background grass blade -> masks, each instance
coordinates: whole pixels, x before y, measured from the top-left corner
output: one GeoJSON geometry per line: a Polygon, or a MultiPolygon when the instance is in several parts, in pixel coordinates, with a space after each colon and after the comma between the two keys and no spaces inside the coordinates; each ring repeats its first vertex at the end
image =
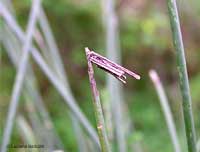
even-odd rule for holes
{"type": "Polygon", "coordinates": [[[168,99],[167,99],[163,86],[157,73],[155,70],[151,70],[149,73],[149,75],[155,87],[157,93],[160,100],[160,102],[165,118],[168,128],[169,132],[172,142],[174,148],[174,152],[181,152],[180,146],[176,130],[174,121],[172,115],[172,111],[171,113],[170,107],[168,103],[168,99]]]}
{"type": "MultiPolygon", "coordinates": [[[[75,102],[73,97],[67,91],[65,86],[62,85],[64,84],[60,82],[54,74],[49,68],[47,64],[45,62],[42,56],[37,50],[37,49],[32,47],[31,49],[31,53],[32,53],[34,59],[41,68],[48,78],[53,84],[61,95],[63,97],[70,108],[70,109],[75,115],[82,124],[93,140],[98,146],[99,144],[99,142],[98,137],[95,131],[76,103],[75,102]]],[[[0,7],[2,10],[3,16],[9,26],[14,33],[16,34],[20,41],[23,41],[25,38],[23,33],[14,19],[9,13],[4,6],[0,3],[0,7]]]]}
{"type": "Polygon", "coordinates": [[[65,100],[68,105],[70,108],[70,109],[76,116],[82,124],[97,145],[99,144],[98,138],[95,131],[92,126],[91,126],[89,122],[82,112],[79,107],[75,102],[73,97],[67,92],[65,87],[54,75],[51,70],[50,70],[40,54],[37,50],[33,49],[31,53],[32,53],[33,57],[37,62],[40,67],[47,76],[50,81],[52,82],[55,87],[59,92],[65,100]]]}
{"type": "Polygon", "coordinates": [[[169,15],[170,19],[172,34],[174,47],[175,47],[177,59],[177,67],[179,75],[179,81],[182,97],[182,102],[184,119],[186,135],[187,139],[188,149],[189,152],[196,152],[196,136],[195,132],[193,116],[192,111],[192,103],[191,99],[190,92],[188,77],[186,64],[185,55],[182,37],[179,19],[177,7],[176,2],[176,0],[167,0],[168,8],[169,15]]]}
{"type": "MultiPolygon", "coordinates": [[[[30,111],[30,113],[28,113],[30,119],[32,123],[34,132],[43,139],[46,140],[40,143],[49,142],[45,145],[50,148],[50,147],[59,148],[63,148],[63,145],[57,134],[54,129],[52,121],[50,118],[49,114],[44,104],[41,96],[39,92],[38,93],[38,88],[36,84],[36,80],[30,64],[28,64],[27,67],[27,73],[25,79],[25,85],[24,83],[25,88],[23,90],[23,94],[25,98],[26,104],[29,107],[31,107],[32,110],[29,110],[30,108],[26,108],[30,111]],[[42,128],[42,134],[40,133],[42,128]],[[38,118],[40,116],[41,120],[38,118]]],[[[3,38],[3,43],[9,56],[11,60],[17,69],[17,65],[18,66],[22,52],[21,51],[19,42],[13,34],[5,27],[4,28],[4,34],[6,38],[4,40],[3,38]]]]}
{"type": "MultiPolygon", "coordinates": [[[[111,108],[106,112],[111,112],[112,118],[112,123],[114,123],[108,127],[112,127],[114,128],[108,130],[116,132],[114,133],[109,133],[111,137],[116,134],[116,139],[117,143],[118,151],[122,152],[126,152],[126,139],[125,130],[127,130],[125,127],[127,122],[124,121],[128,118],[124,116],[123,109],[125,104],[124,104],[122,84],[112,76],[108,74],[107,77],[107,86],[109,94],[109,104],[105,104],[109,107],[105,109],[111,108]]],[[[119,44],[118,22],[118,20],[117,16],[115,12],[115,1],[113,0],[102,0],[102,6],[103,22],[105,30],[106,38],[106,53],[108,58],[117,63],[121,63],[121,54],[119,44]]],[[[110,139],[114,142],[116,140],[112,139],[110,139]]],[[[108,124],[111,123],[110,121],[108,124]]],[[[110,115],[109,113],[108,116],[110,115]]]]}
{"type": "MultiPolygon", "coordinates": [[[[43,52],[44,53],[44,57],[46,57],[48,65],[52,65],[52,70],[56,72],[54,73],[57,73],[58,77],[63,83],[71,96],[75,99],[70,88],[66,72],[65,72],[61,57],[59,53],[59,51],[52,33],[46,16],[44,11],[42,7],[41,8],[39,20],[39,23],[45,39],[45,41],[42,37],[42,36],[38,30],[38,32],[40,39],[43,43],[43,48],[39,45],[42,43],[37,43],[43,52]],[[44,46],[46,43],[46,47],[44,46]]],[[[86,148],[87,147],[86,143],[84,143],[86,136],[85,136],[77,118],[75,117],[73,113],[69,112],[74,130],[74,131],[79,149],[81,152],[87,151],[86,148]]]]}
{"type": "Polygon", "coordinates": [[[19,67],[16,77],[11,98],[10,107],[9,106],[8,116],[6,121],[6,125],[4,131],[3,137],[3,141],[1,149],[2,152],[5,152],[9,143],[13,125],[14,118],[16,113],[19,99],[21,90],[25,75],[27,62],[29,58],[29,52],[31,47],[32,39],[33,34],[35,27],[37,16],[39,12],[39,8],[40,2],[41,1],[37,0],[33,2],[33,6],[31,12],[27,28],[27,31],[26,40],[23,47],[23,53],[19,67]]]}

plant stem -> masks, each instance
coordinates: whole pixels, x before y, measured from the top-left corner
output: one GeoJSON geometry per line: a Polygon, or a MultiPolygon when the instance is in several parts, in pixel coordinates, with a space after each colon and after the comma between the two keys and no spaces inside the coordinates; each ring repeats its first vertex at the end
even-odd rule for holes
{"type": "Polygon", "coordinates": [[[169,133],[171,137],[172,143],[174,147],[174,151],[177,152],[181,152],[180,146],[178,138],[174,121],[172,116],[172,112],[171,112],[168,100],[164,90],[163,86],[157,73],[155,70],[150,70],[149,75],[155,87],[157,93],[160,100],[160,102],[165,118],[168,128],[169,133]]]}
{"type": "Polygon", "coordinates": [[[182,97],[182,102],[184,119],[186,134],[188,147],[188,151],[191,152],[196,152],[196,145],[195,147],[196,141],[195,132],[193,116],[192,111],[192,103],[190,94],[190,90],[189,86],[187,70],[185,57],[184,48],[183,44],[182,37],[179,20],[178,12],[175,0],[168,0],[168,8],[170,19],[172,33],[174,46],[176,50],[178,68],[179,76],[179,80],[182,97]]]}
{"type": "Polygon", "coordinates": [[[90,60],[87,55],[89,51],[87,48],[85,50],[88,62],[88,72],[90,84],[92,92],[93,98],[93,102],[95,113],[96,120],[97,124],[97,128],[100,142],[102,152],[110,152],[110,148],[109,146],[108,139],[106,131],[105,124],[104,120],[103,113],[100,101],[99,93],[97,88],[96,86],[96,82],[94,76],[94,72],[91,61],[90,60]]]}
{"type": "MultiPolygon", "coordinates": [[[[112,116],[111,122],[110,120],[109,130],[111,130],[111,132],[109,132],[109,136],[112,142],[113,147],[116,143],[117,146],[117,151],[122,152],[126,152],[127,150],[126,146],[127,148],[126,138],[130,128],[130,119],[125,111],[129,110],[127,108],[126,110],[126,105],[123,94],[123,88],[121,82],[120,82],[115,78],[109,74],[107,74],[107,87],[109,95],[109,104],[107,104],[111,114],[107,114],[112,116]],[[115,139],[113,139],[114,135],[116,135],[116,142],[115,144],[115,139]],[[113,122],[113,124],[110,123],[113,122]],[[115,94],[114,96],[112,95],[115,94]]],[[[115,10],[115,0],[102,0],[102,7],[103,23],[105,28],[106,50],[106,56],[113,61],[119,63],[121,63],[121,53],[119,39],[118,18],[118,17],[115,10]]]]}

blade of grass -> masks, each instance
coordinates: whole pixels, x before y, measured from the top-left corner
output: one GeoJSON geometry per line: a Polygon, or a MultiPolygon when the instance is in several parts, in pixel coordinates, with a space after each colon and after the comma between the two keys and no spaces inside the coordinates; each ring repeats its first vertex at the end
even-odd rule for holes
{"type": "Polygon", "coordinates": [[[31,53],[32,53],[33,57],[37,62],[40,67],[47,76],[52,83],[62,96],[63,97],[70,108],[70,109],[76,116],[88,132],[89,134],[93,139],[96,144],[99,145],[99,141],[95,131],[94,130],[85,116],[82,112],[81,110],[74,100],[74,99],[66,90],[65,86],[57,79],[56,78],[52,72],[48,67],[46,63],[44,61],[42,57],[39,53],[39,52],[34,49],[33,49],[31,53]]]}
{"type": "Polygon", "coordinates": [[[169,133],[171,138],[174,149],[175,152],[181,152],[180,146],[176,130],[174,121],[172,115],[172,111],[171,113],[170,107],[168,103],[168,100],[165,93],[163,86],[157,73],[155,70],[150,70],[149,75],[154,85],[158,96],[159,96],[160,102],[165,118],[168,128],[169,133]]]}
{"type": "Polygon", "coordinates": [[[176,52],[177,60],[177,67],[179,75],[179,81],[181,92],[182,98],[182,102],[184,119],[186,135],[187,139],[188,151],[191,152],[196,152],[196,137],[193,117],[192,110],[192,103],[190,93],[189,83],[187,71],[185,56],[184,48],[181,31],[178,13],[176,2],[176,0],[167,0],[169,16],[170,18],[171,28],[172,32],[173,42],[176,52]]]}
{"type": "MultiPolygon", "coordinates": [[[[63,145],[53,127],[53,124],[51,120],[47,110],[44,104],[43,103],[41,96],[37,90],[36,81],[35,76],[32,70],[32,68],[30,64],[28,64],[27,67],[27,72],[25,80],[25,87],[23,90],[23,94],[25,97],[26,105],[27,105],[31,106],[33,110],[30,110],[30,113],[28,113],[29,116],[33,126],[34,132],[43,139],[46,140],[40,143],[48,142],[46,143],[47,147],[50,148],[52,147],[63,148],[63,145]],[[42,116],[41,117],[41,120],[39,120],[38,115],[42,116]],[[40,133],[42,128],[42,130],[43,134],[40,133]],[[34,110],[36,106],[37,112],[36,111],[36,110],[34,110]]],[[[4,43],[3,43],[9,56],[11,60],[17,69],[20,60],[21,52],[18,40],[14,37],[6,27],[4,29],[4,40],[3,38],[4,43]]]]}
{"type": "MultiPolygon", "coordinates": [[[[42,49],[45,54],[49,54],[51,60],[48,60],[53,64],[52,68],[58,76],[65,86],[70,95],[75,99],[70,88],[70,86],[68,80],[67,74],[64,68],[61,57],[59,53],[59,50],[57,46],[52,32],[50,27],[45,13],[42,7],[41,8],[39,20],[39,23],[45,39],[45,41],[47,45],[48,50],[42,49]]],[[[85,136],[77,118],[75,117],[73,113],[69,112],[69,114],[71,118],[74,131],[79,149],[79,151],[83,152],[87,152],[88,151],[86,147],[87,147],[85,141],[86,136],[85,136]]],[[[41,35],[41,39],[44,43],[44,41],[41,35]]]]}
{"type": "MultiPolygon", "coordinates": [[[[76,137],[78,148],[79,152],[88,152],[89,150],[88,146],[89,148],[89,146],[86,141],[87,140],[88,140],[83,131],[81,127],[79,122],[74,115],[71,114],[73,113],[69,113],[72,120],[72,123],[73,127],[76,137]]],[[[95,147],[96,150],[94,151],[98,151],[98,149],[99,148],[95,147]]],[[[93,144],[92,142],[91,144],[93,144]]]]}
{"type": "MultiPolygon", "coordinates": [[[[66,88],[69,93],[74,99],[75,100],[69,86],[67,79],[67,76],[64,70],[64,68],[60,57],[58,51],[58,49],[55,43],[54,39],[49,39],[46,37],[45,36],[45,41],[43,38],[40,32],[41,31],[37,31],[37,35],[35,35],[35,38],[38,45],[40,49],[44,55],[44,57],[49,66],[56,75],[57,73],[57,76],[66,88]],[[46,41],[48,42],[47,45],[49,44],[53,44],[54,43],[55,48],[51,48],[50,46],[46,46],[46,41]],[[56,59],[55,57],[56,55],[56,59]],[[66,77],[64,77],[65,75],[66,77]],[[49,42],[50,41],[52,42],[49,42]],[[52,51],[49,51],[50,50],[52,51]]],[[[69,110],[69,113],[72,123],[78,146],[80,152],[86,152],[89,150],[86,150],[86,144],[84,144],[85,140],[84,133],[83,135],[82,129],[78,121],[74,115],[69,110]]],[[[42,28],[41,26],[42,29],[47,29],[46,22],[45,24],[41,24],[42,28]]],[[[46,32],[50,32],[49,34],[43,34],[46,36],[51,35],[52,38],[53,36],[49,30],[46,30],[46,32]]],[[[41,14],[40,16],[42,16],[41,14]]],[[[44,33],[44,31],[42,32],[44,33]]]]}
{"type": "MultiPolygon", "coordinates": [[[[127,143],[126,139],[129,132],[131,119],[129,117],[128,113],[125,112],[128,111],[128,110],[124,101],[122,85],[114,78],[110,75],[108,75],[107,78],[107,86],[109,93],[109,97],[110,103],[107,105],[111,108],[110,111],[112,111],[112,115],[114,122],[113,126],[116,126],[113,128],[116,136],[117,146],[119,152],[126,152],[127,150],[127,143]],[[112,95],[115,94],[114,96],[112,95]]],[[[121,63],[121,54],[119,38],[118,21],[118,17],[115,10],[115,2],[117,1],[111,0],[102,0],[102,12],[106,35],[106,53],[108,58],[118,63],[121,63]]],[[[108,129],[111,130],[113,129],[108,129]]]]}
{"type": "MultiPolygon", "coordinates": [[[[111,122],[107,123],[108,126],[113,128],[108,128],[108,129],[113,132],[109,132],[109,136],[112,144],[112,148],[115,144],[114,135],[116,135],[116,138],[118,151],[124,152],[126,148],[125,143],[125,139],[123,127],[124,123],[122,123],[122,110],[120,104],[121,106],[122,96],[122,88],[119,82],[114,78],[111,75],[107,74],[107,87],[109,95],[108,97],[109,99],[109,103],[107,104],[103,104],[103,106],[108,106],[108,107],[104,109],[110,109],[105,112],[112,113],[110,114],[106,114],[107,116],[111,115],[111,122]],[[115,96],[113,96],[113,93],[115,93],[115,96]]],[[[102,4],[103,22],[105,27],[106,37],[106,53],[108,58],[114,61],[119,63],[120,61],[120,52],[117,40],[118,40],[117,21],[116,15],[114,13],[114,5],[112,0],[102,0],[102,4]]]]}
{"type": "Polygon", "coordinates": [[[95,114],[96,121],[97,123],[97,127],[99,138],[99,139],[101,146],[101,151],[104,152],[111,152],[109,145],[108,138],[106,131],[105,123],[104,120],[103,113],[100,101],[99,93],[97,88],[96,86],[96,82],[94,76],[94,72],[91,61],[90,60],[88,56],[88,55],[90,51],[88,48],[85,48],[86,55],[88,63],[88,72],[90,84],[91,89],[93,97],[93,102],[95,114]]]}
{"type": "Polygon", "coordinates": [[[29,52],[31,45],[32,41],[32,37],[35,27],[37,17],[39,10],[40,0],[34,0],[33,3],[29,20],[27,28],[27,31],[26,40],[22,50],[23,50],[23,56],[22,54],[21,60],[17,73],[15,81],[13,88],[10,104],[9,108],[8,115],[6,122],[6,125],[4,130],[3,139],[1,150],[1,152],[5,152],[9,143],[11,134],[12,131],[14,118],[16,113],[19,99],[21,90],[25,75],[27,62],[29,58],[29,52]]]}
{"type": "Polygon", "coordinates": [[[69,84],[67,80],[67,76],[65,70],[64,71],[64,66],[62,62],[61,57],[59,53],[58,46],[57,48],[56,42],[52,33],[45,13],[43,9],[41,9],[39,20],[39,23],[41,28],[46,41],[48,47],[48,51],[50,55],[53,60],[52,59],[54,70],[55,70],[62,81],[65,82],[66,88],[71,92],[69,88],[69,84]]]}
{"type": "MultiPolygon", "coordinates": [[[[27,82],[30,83],[31,79],[27,79],[30,77],[28,76],[30,73],[30,65],[27,65],[27,74],[25,80],[25,87],[22,92],[25,99],[25,104],[28,105],[29,105],[27,109],[31,111],[28,112],[28,116],[30,117],[31,123],[33,127],[34,133],[37,129],[39,132],[36,132],[36,136],[39,140],[40,138],[38,137],[42,137],[41,134],[42,133],[38,134],[41,130],[41,125],[39,121],[38,115],[36,114],[39,114],[35,112],[35,108],[33,106],[31,102],[32,102],[32,98],[28,92],[29,89],[31,89],[27,87],[27,82]],[[33,110],[30,110],[31,109],[33,110]]],[[[20,60],[20,56],[18,51],[20,51],[17,49],[20,49],[13,40],[9,38],[10,36],[9,30],[8,32],[6,29],[6,27],[5,27],[3,33],[5,35],[3,40],[3,44],[8,54],[8,55],[15,66],[17,70],[18,66],[20,60]],[[17,57],[18,59],[18,60],[16,59],[17,57]],[[13,51],[14,50],[16,51],[13,51]]]]}
{"type": "Polygon", "coordinates": [[[111,145],[112,147],[113,143],[114,137],[113,131],[114,133],[113,129],[114,129],[112,117],[111,106],[108,94],[108,91],[106,87],[105,89],[100,91],[102,92],[101,94],[102,108],[103,106],[105,121],[106,127],[108,134],[108,138],[111,145]]]}
{"type": "MultiPolygon", "coordinates": [[[[32,47],[31,50],[32,55],[34,59],[42,70],[58,91],[64,99],[70,108],[70,109],[75,115],[84,127],[95,143],[99,146],[99,142],[98,137],[95,131],[85,116],[82,112],[79,107],[75,102],[73,97],[66,91],[66,87],[60,82],[54,74],[49,68],[47,64],[45,62],[42,56],[36,48],[32,47]]],[[[6,22],[14,33],[16,34],[20,41],[24,42],[25,37],[23,32],[16,22],[14,18],[10,14],[4,6],[0,3],[1,12],[6,22]]]]}

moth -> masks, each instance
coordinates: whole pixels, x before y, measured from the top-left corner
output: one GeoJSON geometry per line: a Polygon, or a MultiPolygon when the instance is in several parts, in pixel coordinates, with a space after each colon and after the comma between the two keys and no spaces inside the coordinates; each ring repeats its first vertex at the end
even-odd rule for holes
{"type": "Polygon", "coordinates": [[[87,57],[89,61],[96,65],[100,68],[113,75],[114,76],[123,83],[126,83],[126,76],[125,74],[129,75],[139,80],[140,78],[141,77],[137,74],[127,69],[112,61],[93,51],[91,51],[87,48],[85,48],[87,57]]]}

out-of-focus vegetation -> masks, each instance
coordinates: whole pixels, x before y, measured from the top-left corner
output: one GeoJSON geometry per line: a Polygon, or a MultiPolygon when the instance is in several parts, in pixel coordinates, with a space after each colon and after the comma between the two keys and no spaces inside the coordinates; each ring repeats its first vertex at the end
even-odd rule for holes
{"type": "MultiPolygon", "coordinates": [[[[116,11],[119,18],[120,42],[122,53],[122,62],[125,67],[135,70],[142,75],[141,81],[136,81],[128,78],[128,83],[123,87],[125,91],[125,101],[128,105],[129,114],[134,123],[135,128],[135,132],[129,135],[128,141],[130,145],[136,141],[140,141],[143,149],[148,152],[168,152],[173,150],[162,111],[155,91],[148,77],[148,71],[152,68],[156,69],[160,75],[168,96],[177,128],[182,147],[186,146],[181,109],[180,110],[181,101],[178,84],[178,80],[174,50],[172,43],[170,27],[165,1],[158,0],[154,1],[148,0],[121,0],[116,3],[116,11]]],[[[105,34],[102,23],[101,2],[96,0],[83,0],[85,1],[76,0],[72,1],[68,0],[44,0],[43,5],[52,29],[60,51],[73,93],[83,111],[95,127],[95,121],[92,108],[91,95],[87,72],[87,67],[84,47],[93,48],[101,54],[105,53],[105,34]]],[[[200,2],[196,0],[192,0],[191,2],[181,1],[177,4],[180,11],[181,27],[185,46],[193,105],[193,110],[197,135],[199,135],[200,127],[199,115],[200,109],[200,69],[200,24],[199,20],[200,10],[200,2]]],[[[36,65],[33,68],[37,76],[39,86],[46,105],[58,133],[63,141],[65,148],[71,151],[77,151],[77,147],[70,118],[69,119],[67,106],[62,102],[62,98],[36,65]]],[[[0,113],[1,117],[0,126],[0,135],[1,138],[9,104],[10,96],[16,72],[3,47],[1,47],[0,66],[0,113]]],[[[21,0],[19,1],[13,1],[17,18],[21,26],[25,29],[31,2],[30,0],[21,0]]],[[[95,68],[97,83],[100,92],[105,92],[105,73],[95,68]]],[[[20,143],[18,131],[15,126],[12,137],[11,143],[20,143]]],[[[20,101],[19,112],[26,112],[23,102],[20,101]]]]}

